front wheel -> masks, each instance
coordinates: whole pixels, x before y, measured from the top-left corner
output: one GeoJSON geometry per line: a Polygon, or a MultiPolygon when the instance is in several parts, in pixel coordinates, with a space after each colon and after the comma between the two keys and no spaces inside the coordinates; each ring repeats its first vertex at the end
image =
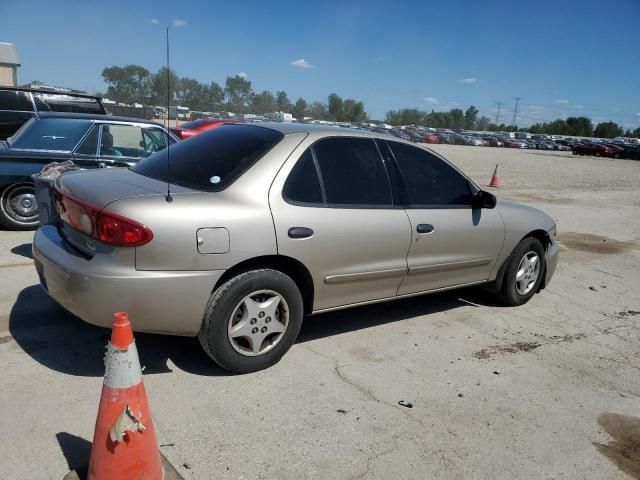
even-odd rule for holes
{"type": "Polygon", "coordinates": [[[37,228],[39,222],[37,202],[33,184],[27,183],[17,183],[5,187],[0,194],[0,225],[10,230],[31,230],[37,228]]]}
{"type": "Polygon", "coordinates": [[[526,303],[539,290],[545,270],[545,261],[544,248],[541,242],[537,238],[529,237],[522,240],[514,249],[508,260],[505,272],[502,286],[499,296],[503,303],[510,306],[517,306],[526,303]]]}
{"type": "Polygon", "coordinates": [[[222,367],[234,373],[249,373],[267,368],[277,363],[290,348],[296,339],[300,330],[304,313],[302,297],[294,281],[284,273],[269,269],[248,271],[232,278],[215,290],[211,297],[198,338],[205,352],[222,367]]]}

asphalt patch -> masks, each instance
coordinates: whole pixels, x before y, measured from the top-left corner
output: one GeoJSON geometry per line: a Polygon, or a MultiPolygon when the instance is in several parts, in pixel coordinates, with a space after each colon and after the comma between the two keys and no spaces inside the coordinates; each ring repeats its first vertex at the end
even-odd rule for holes
{"type": "Polygon", "coordinates": [[[573,250],[598,254],[617,254],[637,247],[637,243],[633,241],[621,241],[598,235],[572,232],[561,232],[557,237],[558,242],[565,247],[573,250]]]}
{"type": "Polygon", "coordinates": [[[614,439],[605,444],[594,442],[593,444],[598,451],[616,465],[620,470],[628,475],[632,478],[640,480],[640,418],[611,413],[603,413],[598,418],[598,424],[614,439]]]}

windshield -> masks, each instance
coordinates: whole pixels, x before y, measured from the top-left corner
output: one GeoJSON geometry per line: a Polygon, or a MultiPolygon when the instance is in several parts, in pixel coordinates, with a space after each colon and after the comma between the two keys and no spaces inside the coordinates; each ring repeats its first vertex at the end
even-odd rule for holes
{"type": "Polygon", "coordinates": [[[71,151],[78,143],[92,125],[91,121],[80,119],[52,118],[41,118],[39,119],[32,119],[25,124],[11,139],[10,146],[19,149],[65,151],[71,151]]]}
{"type": "MultiPolygon", "coordinates": [[[[170,183],[202,191],[221,191],[232,183],[284,137],[281,133],[267,128],[245,125],[225,125],[219,128],[200,134],[186,141],[170,146],[170,183]]],[[[153,155],[130,169],[136,173],[162,181],[168,181],[167,172],[167,149],[153,155]]]]}

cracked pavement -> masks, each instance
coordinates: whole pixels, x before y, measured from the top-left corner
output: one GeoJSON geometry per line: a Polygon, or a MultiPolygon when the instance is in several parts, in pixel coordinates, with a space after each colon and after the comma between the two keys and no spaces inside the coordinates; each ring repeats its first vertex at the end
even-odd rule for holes
{"type": "MultiPolygon", "coordinates": [[[[434,147],[478,182],[486,185],[497,162],[505,186],[496,195],[540,207],[557,219],[561,249],[560,266],[549,287],[525,306],[505,309],[480,289],[466,289],[324,314],[306,319],[298,342],[278,365],[257,374],[228,376],[209,361],[195,339],[139,334],[136,338],[161,450],[186,479],[389,479],[479,479],[640,478],[638,443],[640,428],[640,274],[640,162],[599,159],[557,153],[441,145],[434,147]],[[412,409],[400,405],[398,401],[412,402],[412,409]]],[[[1,465],[5,478],[59,479],[71,468],[85,462],[93,432],[103,374],[102,356],[109,331],[83,324],[50,301],[37,285],[37,277],[28,257],[32,233],[0,231],[0,357],[3,362],[0,427],[1,465]]]]}

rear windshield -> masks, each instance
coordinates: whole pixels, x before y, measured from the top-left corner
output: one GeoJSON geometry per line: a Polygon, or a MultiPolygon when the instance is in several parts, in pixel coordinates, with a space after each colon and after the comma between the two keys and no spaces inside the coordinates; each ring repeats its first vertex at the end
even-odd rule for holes
{"type": "Polygon", "coordinates": [[[45,112],[47,111],[60,112],[85,113],[90,114],[106,114],[102,105],[97,99],[84,97],[78,97],[70,95],[51,93],[34,93],[34,100],[38,111],[45,112]]]}
{"type": "Polygon", "coordinates": [[[221,191],[232,183],[283,138],[283,134],[267,128],[244,125],[225,125],[219,128],[208,131],[181,142],[175,144],[170,147],[170,181],[168,178],[167,149],[156,153],[131,168],[136,173],[159,180],[202,191],[221,191]]]}
{"type": "Polygon", "coordinates": [[[72,151],[92,125],[92,121],[81,119],[53,118],[32,119],[29,124],[19,130],[12,138],[10,144],[14,148],[23,149],[66,151],[72,151]]]}

